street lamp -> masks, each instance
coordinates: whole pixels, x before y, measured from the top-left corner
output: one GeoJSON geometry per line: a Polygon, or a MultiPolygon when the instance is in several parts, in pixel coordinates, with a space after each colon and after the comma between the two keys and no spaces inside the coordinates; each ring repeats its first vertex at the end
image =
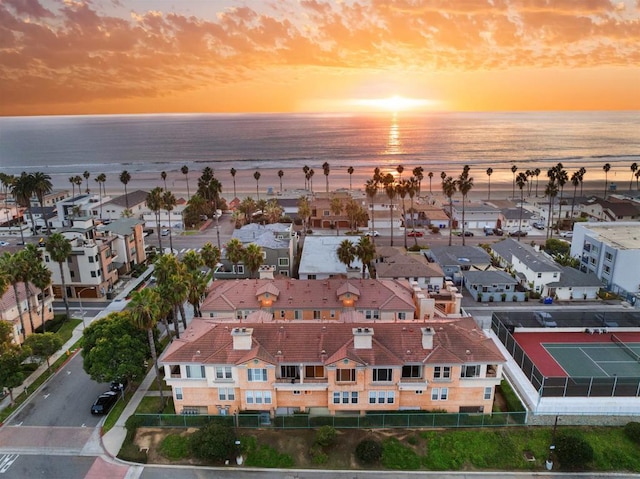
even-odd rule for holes
{"type": "Polygon", "coordinates": [[[83,331],[86,327],[85,320],[85,314],[82,303],[82,299],[81,295],[83,291],[90,290],[94,290],[97,288],[94,286],[91,286],[83,288],[79,291],[75,293],[79,301],[80,307],[80,312],[83,324],[83,331]]]}

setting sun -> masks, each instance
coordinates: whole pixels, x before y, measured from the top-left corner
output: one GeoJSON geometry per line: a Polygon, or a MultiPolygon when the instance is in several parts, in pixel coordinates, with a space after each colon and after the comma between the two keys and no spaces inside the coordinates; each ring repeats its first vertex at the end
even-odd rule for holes
{"type": "Polygon", "coordinates": [[[364,107],[372,110],[383,111],[396,112],[412,110],[423,110],[432,108],[437,103],[432,100],[408,98],[397,95],[385,98],[373,99],[363,99],[353,100],[352,104],[360,107],[364,107]]]}

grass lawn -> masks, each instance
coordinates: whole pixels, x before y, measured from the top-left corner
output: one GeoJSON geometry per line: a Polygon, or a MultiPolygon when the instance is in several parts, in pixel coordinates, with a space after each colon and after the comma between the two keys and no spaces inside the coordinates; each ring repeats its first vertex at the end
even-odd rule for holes
{"type": "Polygon", "coordinates": [[[165,405],[164,409],[160,412],[161,403],[160,401],[160,397],[154,396],[145,396],[140,403],[137,409],[136,408],[136,413],[141,414],[175,414],[175,411],[173,403],[173,399],[169,396],[165,396],[165,405]]]}

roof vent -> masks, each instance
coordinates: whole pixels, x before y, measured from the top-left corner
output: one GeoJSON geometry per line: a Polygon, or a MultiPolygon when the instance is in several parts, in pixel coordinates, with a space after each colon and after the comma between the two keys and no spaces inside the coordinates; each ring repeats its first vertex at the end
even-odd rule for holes
{"type": "Polygon", "coordinates": [[[467,355],[470,355],[471,353],[471,351],[467,349],[466,352],[467,355]]]}

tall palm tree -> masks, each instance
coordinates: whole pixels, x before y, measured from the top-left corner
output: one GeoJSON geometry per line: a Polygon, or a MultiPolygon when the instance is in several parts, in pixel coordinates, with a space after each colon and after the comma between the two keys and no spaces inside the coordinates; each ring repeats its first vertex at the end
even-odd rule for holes
{"type": "Polygon", "coordinates": [[[512,199],[515,195],[515,174],[517,170],[518,169],[516,165],[512,165],[511,170],[513,178],[512,185],[512,199]]]}
{"type": "Polygon", "coordinates": [[[44,196],[50,193],[53,189],[53,187],[50,176],[41,172],[36,172],[32,174],[32,188],[38,200],[42,219],[45,223],[47,230],[47,236],[51,234],[50,224],[45,216],[44,209],[44,196]]]}
{"type": "Polygon", "coordinates": [[[308,179],[309,187],[311,193],[313,196],[313,177],[315,173],[316,172],[312,169],[309,169],[308,175],[308,179]]]}
{"type": "Polygon", "coordinates": [[[534,175],[536,178],[536,199],[538,196],[538,190],[539,176],[541,173],[541,172],[540,168],[535,168],[533,171],[534,175]]]}
{"type": "Polygon", "coordinates": [[[42,333],[46,332],[45,311],[45,302],[46,292],[49,288],[51,284],[52,272],[40,261],[34,268],[31,274],[31,281],[41,292],[41,303],[40,305],[41,315],[42,333]]]}
{"type": "MultiPolygon", "coordinates": [[[[4,204],[7,224],[11,229],[11,220],[10,218],[8,204],[9,190],[13,184],[15,177],[12,175],[7,174],[3,172],[0,172],[0,182],[4,190],[4,204]]],[[[22,238],[22,242],[24,243],[24,238],[22,238]]],[[[11,230],[10,228],[9,232],[11,235],[11,230]]]]}
{"type": "Polygon", "coordinates": [[[36,307],[36,303],[30,284],[33,284],[33,278],[36,270],[42,263],[42,253],[40,248],[34,244],[27,244],[25,249],[18,253],[23,256],[24,263],[24,284],[27,297],[28,313],[31,329],[31,334],[35,333],[35,325],[32,312],[36,307]]]}
{"type": "Polygon", "coordinates": [[[85,170],[82,175],[85,181],[86,185],[86,193],[89,194],[90,192],[89,184],[90,172],[87,170],[85,170]]]}
{"type": "Polygon", "coordinates": [[[400,164],[396,168],[397,173],[398,171],[399,179],[403,178],[402,177],[402,174],[404,170],[404,166],[400,164]]]}
{"type": "Polygon", "coordinates": [[[190,199],[190,194],[188,177],[189,169],[187,165],[183,165],[181,168],[181,171],[185,178],[187,190],[188,199],[186,200],[189,201],[190,199]]]}
{"type": "Polygon", "coordinates": [[[162,244],[161,225],[160,218],[160,213],[163,208],[164,204],[163,199],[163,191],[161,187],[155,187],[147,194],[146,201],[147,207],[154,213],[156,221],[156,226],[159,245],[159,249],[161,252],[163,251],[162,244]]]}
{"type": "Polygon", "coordinates": [[[448,198],[449,202],[449,215],[451,224],[449,230],[449,246],[451,246],[452,242],[453,219],[452,204],[452,198],[455,193],[457,189],[457,185],[455,180],[450,176],[444,178],[442,185],[443,194],[448,198]]]}
{"type": "Polygon", "coordinates": [[[162,254],[157,257],[154,264],[158,292],[168,306],[172,314],[176,337],[179,337],[179,312],[182,319],[184,329],[186,329],[186,315],[184,309],[184,303],[188,296],[188,281],[186,277],[186,266],[178,261],[175,256],[168,254],[162,254]]]}
{"type": "Polygon", "coordinates": [[[166,171],[162,171],[161,174],[161,179],[163,180],[164,186],[164,190],[168,192],[166,182],[167,175],[166,171]]]}
{"type": "Polygon", "coordinates": [[[250,243],[244,250],[243,257],[243,261],[245,265],[249,271],[251,277],[256,277],[257,279],[257,274],[264,261],[263,251],[261,247],[254,243],[250,243]]]}
{"type": "Polygon", "coordinates": [[[575,201],[577,193],[577,187],[579,186],[580,182],[580,174],[579,170],[575,172],[571,176],[570,180],[574,187],[574,191],[572,200],[571,211],[571,217],[573,221],[574,215],[574,209],[575,201]]]}
{"type": "Polygon", "coordinates": [[[639,168],[639,170],[635,172],[636,186],[636,190],[639,190],[640,171],[640,169],[639,168]]]}
{"type": "Polygon", "coordinates": [[[408,181],[401,179],[395,185],[397,197],[398,195],[402,201],[402,223],[404,227],[403,232],[404,248],[408,250],[407,241],[407,221],[405,203],[405,199],[407,195],[409,186],[408,185],[408,181]]]}
{"type": "Polygon", "coordinates": [[[83,182],[83,177],[79,175],[75,175],[77,176],[74,176],[74,182],[78,188],[78,194],[82,193],[81,192],[81,186],[83,182]]]}
{"type": "Polygon", "coordinates": [[[309,202],[306,196],[300,196],[297,203],[298,209],[298,217],[302,219],[303,225],[303,234],[307,235],[306,234],[308,225],[308,221],[311,215],[311,210],[309,202]]]}
{"type": "Polygon", "coordinates": [[[388,199],[389,199],[390,219],[391,228],[390,229],[390,246],[394,246],[394,238],[393,233],[394,229],[393,224],[393,217],[394,201],[397,195],[397,192],[395,183],[395,179],[391,173],[388,173],[383,179],[383,183],[384,189],[388,199]]]}
{"type": "MultiPolygon", "coordinates": [[[[332,214],[337,217],[341,215],[343,208],[343,206],[341,198],[337,196],[333,196],[330,201],[330,210],[332,214]]],[[[336,228],[336,235],[340,236],[339,235],[339,228],[340,218],[337,218],[337,221],[335,222],[336,228]]]]}
{"type": "Polygon", "coordinates": [[[227,243],[226,250],[226,259],[234,265],[234,273],[238,275],[238,265],[242,260],[244,256],[244,247],[241,242],[238,238],[233,238],[227,243]]]}
{"type": "Polygon", "coordinates": [[[202,258],[204,265],[210,269],[211,273],[211,278],[214,279],[214,273],[219,262],[221,258],[221,252],[219,248],[213,245],[209,242],[204,244],[200,254],[202,258]]]}
{"type": "MultiPolygon", "coordinates": [[[[410,210],[412,230],[415,226],[414,197],[418,194],[420,190],[419,181],[417,178],[412,176],[406,183],[406,187],[407,193],[410,198],[410,210]]],[[[417,236],[414,235],[414,243],[417,247],[417,236]]]]}
{"type": "Polygon", "coordinates": [[[236,192],[236,177],[237,171],[235,168],[231,168],[230,171],[231,177],[232,175],[233,187],[233,193],[235,199],[237,197],[236,192]]]}
{"type": "Polygon", "coordinates": [[[583,188],[584,176],[586,173],[586,169],[585,167],[581,167],[579,170],[580,178],[580,185],[581,197],[583,194],[583,188]]]}
{"type": "Polygon", "coordinates": [[[558,225],[560,225],[562,218],[562,210],[563,192],[565,184],[569,181],[568,173],[563,167],[561,163],[556,164],[556,173],[555,178],[558,186],[560,198],[559,202],[558,225]]]}
{"type": "Polygon", "coordinates": [[[413,178],[414,176],[417,182],[417,188],[415,192],[415,193],[419,198],[421,191],[421,183],[424,178],[424,169],[422,166],[418,166],[413,169],[413,178]]]}
{"type": "Polygon", "coordinates": [[[462,202],[462,241],[463,247],[466,243],[465,228],[466,230],[465,211],[466,197],[473,187],[474,186],[473,177],[469,177],[469,168],[466,164],[461,174],[457,180],[455,185],[458,190],[463,195],[462,202]]]}
{"type": "Polygon", "coordinates": [[[100,173],[94,180],[98,183],[99,191],[100,213],[100,219],[102,219],[102,198],[104,191],[104,184],[106,181],[106,176],[104,173],[100,173]]]}
{"type": "MultiPolygon", "coordinates": [[[[352,263],[356,257],[356,249],[353,243],[348,239],[344,239],[337,248],[336,253],[338,260],[343,264],[350,270],[352,263]]],[[[364,270],[364,264],[363,266],[363,272],[364,270]]]]}
{"type": "Polygon", "coordinates": [[[207,279],[201,270],[201,268],[204,264],[204,260],[200,253],[192,250],[184,254],[180,262],[185,266],[186,276],[189,286],[188,302],[193,306],[194,316],[198,317],[201,316],[199,308],[200,302],[206,290],[207,279]]]}
{"type": "Polygon", "coordinates": [[[356,246],[356,255],[361,261],[363,265],[362,274],[362,278],[365,279],[365,265],[369,272],[369,276],[372,278],[375,276],[372,270],[372,263],[376,256],[376,249],[375,244],[370,237],[364,236],[360,238],[358,243],[356,246]]]}
{"type": "Polygon", "coordinates": [[[169,227],[169,233],[170,249],[173,254],[172,235],[172,231],[171,212],[177,204],[177,199],[171,191],[165,191],[162,196],[162,200],[163,210],[167,211],[169,227]]]}
{"type": "Polygon", "coordinates": [[[490,200],[491,188],[491,184],[490,179],[493,172],[493,170],[490,166],[488,169],[487,167],[486,173],[488,177],[488,200],[490,200]]]}
{"type": "Polygon", "coordinates": [[[125,170],[120,174],[119,178],[120,182],[124,185],[125,197],[125,204],[127,211],[129,208],[128,200],[127,185],[131,180],[131,176],[130,173],[126,170],[125,170]]]}
{"type": "Polygon", "coordinates": [[[283,190],[282,179],[284,175],[284,171],[283,170],[279,170],[277,173],[277,174],[279,178],[280,188],[280,192],[282,195],[283,190]]]}
{"type": "Polygon", "coordinates": [[[155,288],[144,288],[143,289],[132,293],[131,300],[129,304],[130,317],[133,323],[138,329],[146,331],[152,360],[156,377],[156,382],[160,392],[161,410],[164,409],[165,403],[163,388],[157,358],[154,334],[160,314],[160,305],[161,299],[155,288]]]}
{"type": "Polygon", "coordinates": [[[75,189],[76,183],[75,185],[75,180],[74,176],[72,176],[68,178],[68,180],[72,185],[72,201],[75,202],[75,189]]]}
{"type": "Polygon", "coordinates": [[[371,225],[372,230],[375,230],[374,211],[374,201],[376,196],[378,192],[378,184],[374,179],[366,180],[365,187],[365,191],[366,195],[370,202],[371,216],[371,225]]]}
{"type": "Polygon", "coordinates": [[[11,254],[5,251],[0,258],[0,275],[3,279],[3,281],[11,285],[15,296],[19,319],[22,339],[21,344],[26,338],[26,333],[22,303],[20,296],[19,287],[24,286],[26,291],[26,271],[27,267],[24,255],[18,254],[11,254]]]}
{"type": "Polygon", "coordinates": [[[256,185],[257,199],[260,200],[259,189],[259,182],[261,175],[262,174],[258,171],[255,171],[253,176],[256,181],[256,185]]]}
{"type": "MultiPolygon", "coordinates": [[[[520,172],[516,178],[516,183],[520,191],[520,199],[519,222],[518,231],[522,231],[522,217],[523,213],[524,193],[523,189],[526,185],[528,180],[526,173],[520,172]]],[[[518,236],[518,243],[521,239],[520,233],[518,236]]]]}
{"type": "Polygon", "coordinates": [[[23,171],[20,176],[16,178],[16,179],[12,186],[12,194],[19,205],[27,208],[31,220],[33,233],[36,234],[36,228],[35,219],[32,210],[31,198],[34,192],[34,187],[33,176],[23,171]]]}
{"type": "Polygon", "coordinates": [[[327,194],[329,191],[329,181],[330,167],[328,162],[324,162],[322,166],[323,172],[323,173],[325,175],[326,189],[327,194]]]}
{"type": "Polygon", "coordinates": [[[352,176],[354,172],[354,168],[351,166],[350,165],[347,169],[347,171],[349,175],[349,189],[351,192],[352,188],[352,176]]]}
{"type": "Polygon", "coordinates": [[[47,240],[45,248],[54,262],[58,263],[61,279],[61,287],[63,299],[65,307],[65,311],[67,319],[70,319],[69,303],[68,305],[67,290],[63,265],[71,255],[72,249],[70,242],[61,233],[53,233],[47,240]]]}
{"type": "Polygon", "coordinates": [[[610,163],[605,163],[603,166],[603,170],[605,173],[605,181],[604,196],[605,201],[606,199],[608,187],[608,172],[610,171],[611,167],[610,163]]]}
{"type": "Polygon", "coordinates": [[[638,169],[638,164],[635,162],[633,162],[630,166],[631,172],[631,176],[629,186],[629,191],[631,191],[632,187],[632,185],[635,173],[638,169]]]}
{"type": "Polygon", "coordinates": [[[549,196],[549,211],[546,237],[549,238],[553,236],[551,225],[552,225],[553,209],[554,200],[557,195],[558,191],[558,187],[556,183],[553,178],[551,178],[545,188],[545,196],[549,196]]]}
{"type": "Polygon", "coordinates": [[[432,180],[434,176],[434,173],[431,171],[429,171],[427,177],[428,175],[429,181],[429,191],[431,195],[432,193],[432,180]]]}
{"type": "Polygon", "coordinates": [[[310,169],[310,167],[306,165],[304,165],[302,169],[305,180],[304,187],[305,191],[308,187],[308,173],[310,169]]]}

